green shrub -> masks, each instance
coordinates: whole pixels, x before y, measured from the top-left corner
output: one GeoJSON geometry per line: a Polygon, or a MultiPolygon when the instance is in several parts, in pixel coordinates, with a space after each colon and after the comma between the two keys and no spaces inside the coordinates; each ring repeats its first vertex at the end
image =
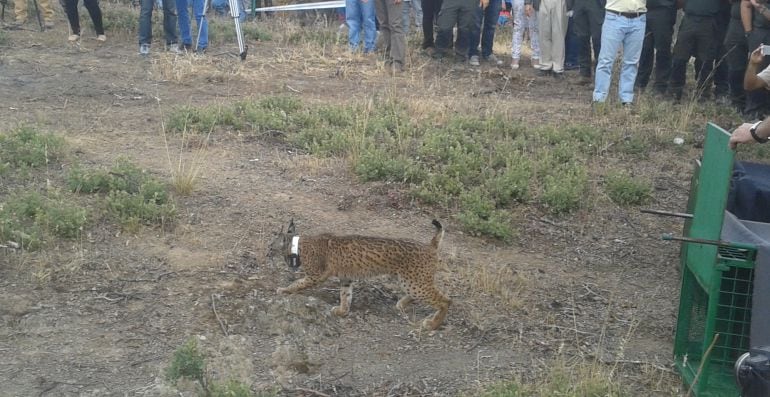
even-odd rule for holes
{"type": "Polygon", "coordinates": [[[198,382],[205,391],[207,387],[205,355],[198,349],[197,340],[191,337],[186,343],[175,351],[169,366],[166,370],[166,378],[176,384],[180,378],[186,378],[198,382]]]}
{"type": "Polygon", "coordinates": [[[13,241],[19,244],[26,250],[34,250],[41,247],[47,235],[52,235],[64,238],[77,238],[89,220],[85,209],[69,203],[63,199],[54,196],[46,197],[34,191],[28,191],[11,195],[8,200],[0,204],[0,241],[13,241]]]}
{"type": "Polygon", "coordinates": [[[376,181],[374,180],[408,183],[418,183],[422,181],[425,176],[411,160],[403,157],[395,157],[387,153],[383,150],[373,149],[361,155],[354,168],[357,175],[364,181],[376,181]]]}
{"type": "Polygon", "coordinates": [[[545,175],[542,194],[540,198],[545,206],[553,213],[559,214],[571,212],[579,208],[581,201],[587,188],[587,173],[583,166],[576,164],[572,164],[558,168],[556,173],[545,175]]]}
{"type": "Polygon", "coordinates": [[[224,383],[212,382],[209,395],[212,397],[251,397],[255,395],[251,390],[249,386],[236,380],[231,379],[224,383]]]}
{"type": "Polygon", "coordinates": [[[54,135],[49,133],[45,134],[35,128],[28,126],[22,126],[14,130],[7,134],[0,133],[0,163],[12,168],[35,168],[47,165],[49,162],[61,160],[65,144],[63,138],[54,135]]]}
{"type": "Polygon", "coordinates": [[[605,190],[612,201],[620,205],[640,205],[649,201],[652,196],[652,187],[650,183],[644,180],[636,179],[622,172],[614,172],[607,175],[605,182],[605,190]]]}

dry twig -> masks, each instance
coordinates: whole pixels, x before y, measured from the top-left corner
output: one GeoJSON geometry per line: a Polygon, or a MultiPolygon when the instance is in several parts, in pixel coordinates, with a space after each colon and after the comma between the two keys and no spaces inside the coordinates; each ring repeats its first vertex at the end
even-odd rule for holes
{"type": "Polygon", "coordinates": [[[211,297],[211,303],[213,312],[219,324],[221,329],[223,332],[225,336],[230,336],[229,335],[226,328],[223,323],[216,309],[215,300],[216,299],[214,294],[212,294],[211,297]]]}

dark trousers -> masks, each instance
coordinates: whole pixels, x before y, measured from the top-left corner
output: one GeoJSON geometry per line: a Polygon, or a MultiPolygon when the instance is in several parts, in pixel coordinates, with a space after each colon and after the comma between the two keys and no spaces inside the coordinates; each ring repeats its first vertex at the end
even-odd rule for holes
{"type": "Polygon", "coordinates": [[[437,19],[437,17],[442,5],[442,0],[422,0],[423,19],[422,22],[423,37],[422,48],[426,49],[434,46],[434,23],[437,19]]]}
{"type": "Polygon", "coordinates": [[[693,55],[700,60],[701,67],[697,75],[697,85],[695,96],[709,96],[708,88],[711,84],[711,75],[716,49],[715,41],[716,21],[715,17],[690,16],[685,14],[679,29],[676,43],[674,47],[670,84],[671,93],[677,101],[682,98],[686,77],[686,72],[689,59],[693,55]]]}
{"type": "Polygon", "coordinates": [[[744,111],[746,104],[746,95],[743,88],[743,81],[748,61],[748,46],[741,20],[737,18],[731,18],[727,28],[727,32],[724,41],[724,46],[726,51],[725,58],[728,69],[728,82],[731,102],[734,107],[740,111],[744,111]]]}
{"type": "MultiPolygon", "coordinates": [[[[763,116],[770,115],[769,106],[770,97],[767,90],[763,88],[747,92],[747,99],[746,112],[753,117],[762,118],[763,116]]],[[[770,29],[765,29],[754,27],[748,39],[748,51],[750,52],[758,48],[760,44],[770,44],[770,29]]],[[[756,71],[760,71],[767,67],[770,62],[770,57],[765,57],[765,59],[756,71]]]]}
{"type": "Polygon", "coordinates": [[[468,56],[479,55],[478,46],[481,41],[481,56],[485,58],[491,55],[493,51],[494,36],[496,27],[498,21],[501,4],[500,0],[491,0],[485,10],[478,6],[474,18],[474,24],[469,37],[469,51],[468,56]]]}
{"type": "Polygon", "coordinates": [[[574,17],[570,17],[568,20],[568,26],[567,31],[565,35],[565,61],[564,59],[565,67],[568,66],[570,70],[573,70],[575,66],[578,66],[579,59],[580,45],[578,38],[575,33],[574,22],[574,17]]]}
{"type": "Polygon", "coordinates": [[[436,38],[436,50],[440,53],[445,54],[451,48],[452,44],[453,27],[457,24],[457,35],[454,46],[455,55],[459,58],[465,58],[468,53],[468,45],[469,33],[472,29],[474,24],[474,14],[478,5],[477,1],[473,0],[444,0],[438,18],[438,30],[436,38]]]}
{"type": "MultiPolygon", "coordinates": [[[[138,37],[139,39],[139,44],[151,44],[152,40],[152,14],[155,0],[139,0],[140,4],[139,27],[138,37]]],[[[165,36],[166,44],[170,45],[178,42],[177,25],[177,16],[176,12],[175,1],[171,0],[162,1],[163,5],[163,28],[165,36]]]]}
{"type": "MultiPolygon", "coordinates": [[[[73,34],[80,35],[81,32],[79,20],[78,4],[78,0],[63,0],[63,5],[73,34]]],[[[84,0],[84,4],[92,20],[97,35],[103,35],[104,31],[101,11],[97,0],[84,0]]]]}
{"type": "Polygon", "coordinates": [[[730,7],[726,7],[716,16],[717,24],[717,29],[715,32],[715,38],[716,52],[714,60],[714,70],[713,74],[714,86],[714,93],[716,97],[727,96],[729,91],[728,74],[728,65],[726,59],[727,49],[724,43],[730,18],[730,7]]]}
{"type": "Polygon", "coordinates": [[[593,59],[598,57],[600,52],[602,27],[605,11],[597,0],[576,0],[573,7],[574,32],[578,41],[578,63],[581,76],[590,77],[594,66],[593,59]],[[593,47],[593,57],[591,53],[593,47]]]}
{"type": "Polygon", "coordinates": [[[639,64],[639,68],[635,85],[639,88],[646,88],[652,75],[654,65],[655,75],[653,86],[656,93],[665,93],[671,75],[672,61],[671,47],[673,34],[673,30],[676,19],[676,9],[664,7],[648,9],[647,16],[645,36],[639,64]]]}

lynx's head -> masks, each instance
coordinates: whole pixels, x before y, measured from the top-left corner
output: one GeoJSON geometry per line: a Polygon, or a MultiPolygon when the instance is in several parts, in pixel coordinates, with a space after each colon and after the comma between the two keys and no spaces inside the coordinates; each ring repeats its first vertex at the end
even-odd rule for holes
{"type": "Polygon", "coordinates": [[[269,245],[267,256],[271,264],[277,265],[281,258],[292,271],[296,271],[300,268],[299,247],[298,241],[299,237],[296,232],[295,225],[292,218],[285,233],[282,228],[269,245]]]}

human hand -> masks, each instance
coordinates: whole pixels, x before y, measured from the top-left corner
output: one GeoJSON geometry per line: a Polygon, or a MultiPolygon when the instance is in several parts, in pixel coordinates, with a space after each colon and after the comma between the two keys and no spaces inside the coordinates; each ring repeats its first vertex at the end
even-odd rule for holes
{"type": "Polygon", "coordinates": [[[754,65],[758,66],[763,63],[764,59],[764,56],[761,51],[763,44],[759,44],[761,45],[750,54],[749,62],[754,65]]]}
{"type": "Polygon", "coordinates": [[[525,4],[525,13],[527,17],[531,17],[533,13],[534,10],[531,4],[527,4],[526,6],[525,4]]]}
{"type": "Polygon", "coordinates": [[[574,14],[575,13],[571,10],[567,12],[566,15],[568,18],[572,18],[574,14]]]}
{"type": "Polygon", "coordinates": [[[480,0],[479,5],[482,9],[486,9],[487,8],[489,4],[489,0],[480,0]]]}
{"type": "Polygon", "coordinates": [[[753,143],[755,141],[750,132],[750,128],[754,125],[750,123],[744,123],[733,131],[730,137],[728,145],[729,145],[730,149],[736,149],[738,144],[753,143]]]}

